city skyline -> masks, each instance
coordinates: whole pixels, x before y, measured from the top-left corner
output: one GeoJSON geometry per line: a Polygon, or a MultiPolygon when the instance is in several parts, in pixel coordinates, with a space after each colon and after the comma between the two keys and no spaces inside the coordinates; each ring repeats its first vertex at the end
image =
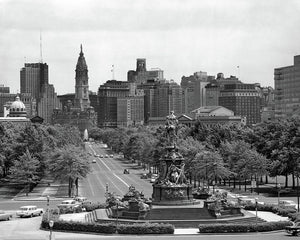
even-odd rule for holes
{"type": "Polygon", "coordinates": [[[238,76],[243,83],[259,83],[263,86],[274,86],[274,68],[282,66],[293,65],[292,56],[299,54],[299,46],[300,34],[296,30],[300,20],[300,2],[295,0],[285,1],[281,0],[267,1],[250,0],[181,1],[177,0],[151,1],[140,0],[86,1],[44,1],[30,0],[26,1],[0,0],[0,28],[1,32],[0,43],[2,47],[0,53],[2,70],[0,76],[0,83],[10,87],[11,92],[20,92],[20,69],[27,63],[35,63],[41,60],[49,65],[49,83],[54,85],[55,91],[59,94],[74,92],[75,72],[77,58],[82,44],[89,71],[89,89],[95,92],[101,84],[112,78],[111,68],[113,64],[115,80],[127,81],[127,71],[135,68],[135,62],[137,58],[147,58],[147,70],[153,68],[162,68],[166,79],[172,79],[179,84],[183,75],[188,76],[198,71],[204,71],[211,75],[215,75],[219,72],[223,72],[226,77],[232,75],[238,76]],[[42,57],[40,51],[40,31],[42,38],[42,57]]]}

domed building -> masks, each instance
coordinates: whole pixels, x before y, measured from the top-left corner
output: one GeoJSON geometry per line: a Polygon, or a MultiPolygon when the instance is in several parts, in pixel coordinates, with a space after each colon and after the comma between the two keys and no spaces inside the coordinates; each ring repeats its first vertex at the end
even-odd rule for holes
{"type": "Polygon", "coordinates": [[[25,117],[25,119],[27,115],[26,110],[24,103],[20,100],[19,96],[17,96],[15,101],[11,104],[9,114],[8,116],[11,117],[25,117]]]}
{"type": "Polygon", "coordinates": [[[23,102],[21,101],[19,96],[17,96],[15,101],[11,103],[11,104],[9,107],[9,115],[8,113],[7,117],[0,117],[0,122],[27,122],[31,121],[27,118],[27,115],[26,108],[23,102]]]}

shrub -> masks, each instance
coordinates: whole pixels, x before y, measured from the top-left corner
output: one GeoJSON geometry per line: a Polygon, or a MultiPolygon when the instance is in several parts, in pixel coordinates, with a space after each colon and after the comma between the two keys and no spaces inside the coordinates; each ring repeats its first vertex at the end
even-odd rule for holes
{"type": "MultiPolygon", "coordinates": [[[[81,222],[65,221],[59,220],[54,222],[53,229],[54,230],[72,231],[79,232],[86,232],[105,233],[115,233],[116,231],[116,225],[113,223],[102,224],[96,223],[85,223],[81,222]]],[[[49,229],[49,223],[48,221],[43,219],[41,224],[41,228],[48,229],[49,229]]]]}
{"type": "Polygon", "coordinates": [[[98,203],[100,202],[94,203],[87,202],[82,204],[82,208],[85,208],[87,212],[94,211],[92,210],[99,209],[103,209],[107,207],[107,204],[105,203],[98,203]]]}
{"type": "Polygon", "coordinates": [[[288,221],[284,221],[280,222],[268,222],[255,224],[255,223],[227,224],[213,224],[199,225],[199,229],[200,233],[218,233],[249,232],[259,232],[272,231],[285,229],[286,225],[287,226],[293,225],[288,221]]]}
{"type": "Polygon", "coordinates": [[[138,224],[134,224],[130,225],[124,224],[120,224],[117,229],[118,233],[125,234],[173,234],[174,232],[174,226],[170,224],[152,223],[140,223],[138,224]]]}

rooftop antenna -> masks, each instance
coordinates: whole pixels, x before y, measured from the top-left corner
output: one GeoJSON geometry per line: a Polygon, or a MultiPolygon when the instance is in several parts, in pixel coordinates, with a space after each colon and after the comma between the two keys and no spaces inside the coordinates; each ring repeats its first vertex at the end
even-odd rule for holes
{"type": "Polygon", "coordinates": [[[42,50],[42,34],[40,29],[40,63],[43,63],[42,50]]]}

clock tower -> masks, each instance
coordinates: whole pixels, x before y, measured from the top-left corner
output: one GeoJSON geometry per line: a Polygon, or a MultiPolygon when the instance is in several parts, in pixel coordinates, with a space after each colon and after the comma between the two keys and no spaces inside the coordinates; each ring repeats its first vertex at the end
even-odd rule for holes
{"type": "Polygon", "coordinates": [[[84,55],[82,49],[82,44],[80,47],[80,55],[79,55],[77,63],[75,72],[76,72],[75,78],[76,82],[75,88],[75,92],[74,107],[83,111],[87,110],[90,106],[89,94],[88,77],[88,70],[84,55]]]}

